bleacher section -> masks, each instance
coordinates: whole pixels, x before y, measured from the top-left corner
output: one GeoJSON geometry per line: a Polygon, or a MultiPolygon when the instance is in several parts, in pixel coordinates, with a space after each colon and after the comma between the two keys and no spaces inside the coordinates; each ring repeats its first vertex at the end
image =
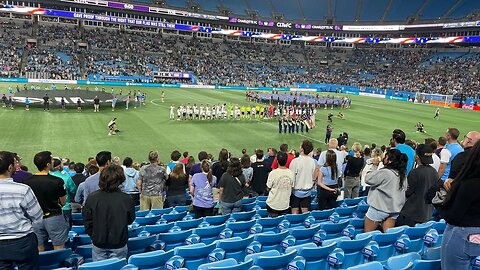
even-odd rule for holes
{"type": "Polygon", "coordinates": [[[70,255],[75,254],[83,257],[86,263],[77,269],[98,269],[119,270],[129,262],[127,269],[186,269],[190,270],[203,269],[249,269],[253,266],[268,270],[283,269],[325,270],[330,269],[420,269],[440,270],[440,244],[446,225],[444,221],[432,221],[412,227],[403,226],[391,229],[384,233],[377,231],[363,233],[363,218],[368,208],[365,197],[337,201],[337,208],[323,211],[315,210],[317,203],[312,203],[312,211],[302,214],[281,216],[276,218],[267,217],[265,196],[243,200],[243,212],[197,219],[187,212],[187,206],[147,211],[137,211],[135,222],[129,226],[128,259],[113,259],[91,263],[91,240],[85,233],[81,214],[73,214],[73,224],[67,249],[40,253],[40,269],[46,270],[59,268],[70,255]]]}

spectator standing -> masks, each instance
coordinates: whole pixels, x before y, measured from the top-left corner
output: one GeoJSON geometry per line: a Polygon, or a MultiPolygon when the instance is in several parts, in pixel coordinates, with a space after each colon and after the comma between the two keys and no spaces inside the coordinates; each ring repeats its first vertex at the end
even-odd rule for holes
{"type": "MultiPolygon", "coordinates": [[[[201,166],[201,161],[208,159],[208,153],[205,151],[200,151],[198,154],[198,158],[199,162],[198,163],[194,163],[188,173],[189,175],[189,184],[194,174],[203,172],[202,171],[201,166]]],[[[188,164],[187,162],[187,166],[188,168],[188,164]]]]}
{"type": "Polygon", "coordinates": [[[251,186],[251,183],[253,175],[253,169],[251,166],[251,161],[250,157],[246,154],[242,156],[242,157],[240,160],[242,167],[242,173],[244,177],[246,182],[246,186],[249,187],[251,186]]]}
{"type": "MultiPolygon", "coordinates": [[[[287,153],[288,157],[287,164],[286,162],[286,167],[289,168],[291,162],[295,157],[294,155],[290,153],[288,149],[288,145],[286,144],[281,144],[279,150],[285,153],[287,153]]],[[[273,170],[278,168],[278,164],[276,158],[273,162],[271,169],[273,170]]]]}
{"type": "Polygon", "coordinates": [[[168,176],[166,172],[165,168],[159,165],[159,153],[156,151],[150,151],[148,158],[151,164],[143,166],[140,170],[140,173],[137,184],[138,189],[140,193],[140,210],[163,209],[163,203],[164,199],[162,193],[163,195],[164,187],[165,183],[168,176]]]}
{"type": "Polygon", "coordinates": [[[360,183],[360,174],[362,169],[364,165],[364,159],[361,154],[362,147],[360,143],[356,142],[352,145],[353,156],[347,156],[347,162],[346,167],[344,173],[345,178],[344,179],[345,182],[344,187],[344,198],[353,198],[358,197],[359,193],[360,183]]]}
{"type": "Polygon", "coordinates": [[[437,147],[435,151],[435,153],[439,158],[440,156],[441,150],[443,150],[447,142],[446,138],[442,136],[438,138],[438,143],[437,147]]]}
{"type": "Polygon", "coordinates": [[[292,214],[295,214],[308,212],[311,204],[311,192],[314,185],[315,171],[316,165],[314,159],[309,155],[313,152],[313,147],[312,143],[308,140],[304,140],[300,147],[300,156],[292,161],[289,169],[293,172],[295,176],[294,181],[294,185],[291,196],[290,203],[292,210],[292,214]]]}
{"type": "Polygon", "coordinates": [[[269,173],[266,185],[268,192],[268,197],[266,201],[266,206],[268,213],[270,217],[275,217],[287,214],[290,204],[291,191],[293,187],[294,183],[295,177],[294,173],[286,167],[286,165],[288,158],[287,154],[283,151],[278,152],[276,157],[279,167],[269,173]]]}
{"type": "Polygon", "coordinates": [[[2,212],[2,217],[0,220],[0,265],[2,269],[13,269],[15,265],[19,270],[38,269],[38,261],[39,255],[37,239],[33,230],[33,223],[37,223],[42,222],[43,212],[32,189],[26,185],[14,182],[12,176],[15,171],[15,157],[14,153],[4,151],[0,151],[0,209],[2,212]]]}
{"type": "Polygon", "coordinates": [[[338,143],[337,139],[333,138],[328,143],[328,149],[325,151],[321,152],[318,162],[318,166],[322,166],[325,164],[326,160],[326,154],[328,150],[332,150],[336,155],[336,159],[338,171],[338,177],[340,178],[342,175],[342,169],[344,161],[344,154],[336,148],[338,148],[338,143]]]}
{"type": "Polygon", "coordinates": [[[251,185],[252,190],[256,192],[259,196],[261,196],[265,195],[266,189],[266,185],[268,174],[270,170],[270,169],[266,164],[264,160],[264,154],[263,150],[257,148],[256,153],[256,160],[257,161],[252,164],[253,174],[252,178],[251,185]]]}
{"type": "Polygon", "coordinates": [[[15,158],[15,165],[16,169],[13,175],[12,174],[13,181],[18,183],[22,183],[27,179],[31,177],[32,175],[29,171],[28,173],[28,168],[27,168],[21,164],[21,157],[15,153],[14,152],[15,158]]]}
{"type": "Polygon", "coordinates": [[[167,200],[169,207],[173,207],[181,205],[186,205],[186,200],[185,193],[188,186],[188,176],[184,172],[184,165],[181,163],[177,163],[174,167],[171,173],[170,173],[166,182],[167,190],[167,200]]]}
{"type": "Polygon", "coordinates": [[[274,148],[268,148],[267,153],[268,156],[267,157],[265,160],[265,164],[271,171],[272,165],[273,163],[277,154],[277,150],[274,148]]]}
{"type": "Polygon", "coordinates": [[[464,139],[461,143],[462,148],[463,146],[464,151],[457,154],[457,155],[453,160],[452,158],[451,166],[448,178],[453,179],[455,179],[461,169],[464,165],[466,160],[471,153],[471,151],[476,142],[480,140],[480,132],[474,131],[470,131],[472,132],[468,132],[464,137],[464,139]]]}
{"type": "Polygon", "coordinates": [[[459,130],[455,128],[448,128],[446,132],[445,136],[447,143],[440,153],[440,159],[441,163],[440,165],[438,174],[442,181],[444,181],[448,178],[453,160],[459,153],[463,152],[463,148],[457,141],[460,134],[459,130]]]}
{"type": "Polygon", "coordinates": [[[432,157],[433,163],[429,165],[434,168],[437,172],[437,175],[440,165],[440,158],[436,153],[435,155],[435,151],[437,147],[437,141],[433,138],[427,138],[424,140],[424,144],[429,145],[433,150],[434,148],[434,154],[432,157]]]}
{"type": "MultiPolygon", "coordinates": [[[[181,154],[178,150],[174,150],[171,154],[171,162],[167,165],[166,170],[167,174],[171,174],[173,171],[175,165],[180,162],[179,160],[181,156],[181,154]]],[[[183,167],[183,171],[185,172],[185,170],[183,167]]]]}
{"type": "Polygon", "coordinates": [[[66,202],[62,209],[63,213],[67,219],[69,223],[69,230],[72,225],[72,217],[71,212],[72,214],[71,202],[74,202],[74,198],[76,193],[77,187],[73,181],[69,174],[65,173],[63,169],[62,162],[60,158],[53,158],[53,166],[52,170],[50,170],[49,174],[57,177],[62,179],[64,183],[66,191],[66,202]]]}
{"type": "Polygon", "coordinates": [[[39,222],[33,223],[33,229],[37,237],[38,243],[38,250],[41,252],[45,250],[44,243],[51,239],[54,249],[63,249],[68,237],[69,225],[62,212],[62,207],[66,202],[66,194],[65,185],[62,179],[51,175],[49,173],[53,165],[53,160],[50,151],[38,152],[34,157],[34,163],[39,171],[24,182],[26,185],[30,186],[38,200],[43,212],[43,219],[39,222]]]}
{"type": "Polygon", "coordinates": [[[438,175],[436,171],[430,164],[433,164],[433,160],[432,156],[435,155],[433,148],[429,145],[419,144],[416,149],[415,161],[417,165],[410,173],[407,178],[408,183],[408,187],[405,194],[406,198],[406,201],[396,221],[396,226],[408,225],[412,227],[419,223],[424,223],[432,219],[431,218],[433,213],[433,205],[430,203],[427,204],[425,200],[425,195],[430,188],[435,184],[438,179],[438,175]]]}
{"type": "Polygon", "coordinates": [[[371,158],[366,161],[366,164],[361,173],[361,190],[362,188],[361,196],[365,196],[368,194],[370,186],[365,182],[367,172],[378,170],[384,167],[383,162],[384,154],[382,150],[378,148],[374,148],[371,154],[371,158]]]}
{"type": "Polygon", "coordinates": [[[413,168],[415,152],[413,148],[405,144],[406,139],[406,135],[403,131],[399,129],[395,129],[392,133],[391,145],[407,156],[408,160],[406,170],[406,175],[408,175],[412,168],[413,168]]]}
{"type": "Polygon", "coordinates": [[[219,183],[219,201],[221,204],[222,210],[222,214],[229,214],[235,212],[240,212],[242,209],[242,203],[241,201],[244,195],[243,189],[245,188],[246,181],[243,175],[240,160],[237,158],[231,158],[229,166],[226,172],[222,176],[219,183]]]}
{"type": "Polygon", "coordinates": [[[101,151],[96,155],[95,159],[98,166],[98,172],[88,177],[83,184],[83,203],[84,201],[85,203],[88,198],[89,194],[93,193],[99,189],[99,180],[101,171],[105,168],[111,164],[112,156],[111,157],[111,152],[107,151],[101,151]]]}
{"type": "Polygon", "coordinates": [[[84,220],[85,232],[91,237],[93,245],[92,250],[92,257],[93,261],[98,261],[111,258],[126,258],[128,251],[127,247],[128,237],[128,225],[133,223],[135,219],[135,209],[133,201],[130,196],[120,191],[120,186],[125,180],[125,176],[122,167],[116,165],[112,165],[107,167],[100,173],[99,190],[92,193],[88,198],[82,212],[84,220]]]}
{"type": "Polygon", "coordinates": [[[137,183],[139,176],[139,171],[134,168],[133,167],[133,162],[132,158],[128,157],[126,157],[123,161],[123,166],[125,176],[125,180],[121,186],[120,187],[122,192],[126,193],[127,194],[131,197],[134,202],[135,205],[138,205],[139,203],[140,198],[137,183]]]}
{"type": "Polygon", "coordinates": [[[207,216],[212,216],[214,208],[214,202],[213,191],[212,187],[216,185],[217,178],[213,174],[208,160],[203,160],[201,163],[202,172],[194,175],[190,187],[190,194],[194,197],[193,202],[194,211],[196,219],[201,218],[207,216]]]}
{"type": "Polygon", "coordinates": [[[325,165],[321,166],[318,174],[317,189],[317,195],[318,209],[322,210],[334,208],[336,206],[336,202],[338,195],[338,169],[336,161],[337,156],[333,150],[327,150],[325,165]]]}
{"type": "Polygon", "coordinates": [[[227,149],[221,149],[219,153],[219,156],[218,161],[214,162],[211,168],[212,170],[212,174],[218,179],[220,179],[223,174],[224,173],[225,173],[228,167],[229,163],[228,158],[229,160],[229,154],[227,149]]]}

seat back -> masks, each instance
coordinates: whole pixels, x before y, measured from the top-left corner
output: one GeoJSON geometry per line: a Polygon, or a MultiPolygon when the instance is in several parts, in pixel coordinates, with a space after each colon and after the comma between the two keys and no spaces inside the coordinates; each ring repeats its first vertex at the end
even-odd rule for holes
{"type": "Polygon", "coordinates": [[[230,215],[223,215],[219,216],[212,216],[206,217],[203,219],[211,225],[221,225],[225,223],[230,217],[230,215]]]}
{"type": "Polygon", "coordinates": [[[194,233],[198,235],[202,238],[209,238],[218,236],[222,230],[223,231],[226,227],[225,223],[221,225],[214,226],[210,226],[202,228],[196,228],[194,231],[194,233]]]}
{"type": "Polygon", "coordinates": [[[310,212],[311,215],[317,220],[323,221],[321,220],[327,220],[330,215],[334,212],[334,209],[331,209],[327,210],[315,210],[310,212]]]}
{"type": "Polygon", "coordinates": [[[48,269],[59,268],[61,263],[69,256],[73,253],[71,249],[63,249],[59,250],[55,250],[40,252],[38,262],[40,270],[41,269],[48,269]]]}
{"type": "Polygon", "coordinates": [[[174,223],[165,223],[167,224],[150,225],[146,225],[144,229],[144,230],[149,232],[150,234],[154,234],[165,233],[169,231],[174,225],[174,223]]]}
{"type": "Polygon", "coordinates": [[[226,226],[227,228],[231,229],[235,233],[249,231],[250,229],[256,222],[255,220],[251,220],[249,221],[244,221],[228,223],[226,226]]]}
{"type": "Polygon", "coordinates": [[[436,247],[428,248],[427,248],[422,256],[422,259],[425,260],[439,260],[441,257],[441,246],[436,247]]]}
{"type": "Polygon", "coordinates": [[[394,244],[394,243],[403,233],[403,231],[399,230],[400,231],[392,232],[388,232],[384,233],[376,234],[372,236],[372,240],[377,242],[379,245],[380,246],[384,246],[394,244]]]}
{"type": "Polygon", "coordinates": [[[208,254],[216,248],[216,243],[213,243],[209,245],[205,245],[204,243],[200,243],[192,245],[184,246],[183,246],[175,248],[175,255],[181,256],[182,257],[188,260],[194,259],[207,258],[208,254]]]}
{"type": "Polygon", "coordinates": [[[128,244],[127,242],[129,256],[130,255],[145,252],[147,248],[148,247],[156,240],[156,236],[154,234],[153,236],[143,237],[136,237],[128,239],[128,244]]]}
{"type": "Polygon", "coordinates": [[[279,223],[283,220],[284,220],[284,217],[282,216],[278,216],[280,217],[271,218],[269,217],[265,218],[261,218],[257,220],[257,223],[261,225],[265,228],[270,228],[277,227],[279,223]]]}
{"type": "Polygon", "coordinates": [[[289,221],[291,225],[298,224],[300,224],[304,222],[306,218],[310,215],[310,212],[305,212],[307,213],[297,214],[289,214],[285,215],[285,219],[289,221]]]}
{"type": "Polygon", "coordinates": [[[298,227],[300,228],[294,228],[290,229],[290,234],[296,238],[298,240],[311,239],[315,233],[319,230],[320,230],[320,225],[316,224],[318,225],[311,226],[310,228],[304,228],[298,227]]]}
{"type": "Polygon", "coordinates": [[[118,270],[122,268],[122,267],[126,265],[126,259],[110,258],[112,259],[108,259],[100,261],[87,263],[83,264],[78,267],[78,270],[118,270]]]}
{"type": "Polygon", "coordinates": [[[342,241],[337,244],[337,247],[341,248],[345,253],[351,253],[360,251],[370,242],[371,238],[372,237],[366,237],[366,238],[358,240],[352,240],[342,241]]]}
{"type": "Polygon", "coordinates": [[[216,245],[217,245],[218,248],[221,248],[227,252],[235,252],[243,250],[245,250],[248,245],[254,240],[254,236],[253,235],[243,239],[238,237],[234,237],[218,241],[216,245]]]}
{"type": "Polygon", "coordinates": [[[173,209],[171,206],[170,208],[158,209],[151,209],[151,211],[150,212],[155,215],[161,215],[170,213],[173,209]]]}
{"type": "Polygon", "coordinates": [[[362,264],[355,266],[347,268],[347,270],[384,270],[384,269],[383,265],[379,262],[375,261],[367,263],[363,264],[362,264]]]}
{"type": "Polygon", "coordinates": [[[413,263],[413,265],[412,270],[440,270],[441,268],[441,260],[439,259],[437,260],[415,260],[413,263]]]}
{"type": "Polygon", "coordinates": [[[235,259],[229,258],[227,259],[226,259],[214,262],[203,264],[198,267],[198,270],[202,270],[219,269],[229,269],[234,266],[237,265],[237,261],[235,259]]]}
{"type": "Polygon", "coordinates": [[[387,260],[386,267],[388,269],[394,270],[395,269],[408,269],[412,267],[415,260],[420,260],[421,258],[419,254],[415,252],[411,252],[413,253],[409,253],[391,257],[387,260]]]}
{"type": "Polygon", "coordinates": [[[265,233],[255,234],[254,236],[254,240],[259,242],[263,245],[268,246],[276,245],[281,243],[283,239],[289,235],[289,231],[285,230],[284,232],[278,233],[265,233]]]}
{"type": "Polygon", "coordinates": [[[166,244],[173,243],[179,243],[185,241],[186,238],[192,234],[192,230],[185,230],[187,231],[183,231],[168,233],[162,233],[158,234],[157,239],[160,240],[164,241],[166,244]]]}
{"type": "Polygon", "coordinates": [[[199,224],[203,222],[203,218],[199,218],[199,219],[188,220],[182,221],[177,221],[176,220],[175,225],[179,227],[183,230],[186,230],[196,228],[199,224]]]}
{"type": "Polygon", "coordinates": [[[404,233],[408,235],[409,236],[411,240],[413,240],[421,238],[426,234],[428,230],[432,228],[433,224],[429,224],[428,226],[416,227],[412,227],[406,228],[404,233]]]}
{"type": "Polygon", "coordinates": [[[342,232],[343,229],[349,224],[349,220],[347,218],[346,220],[342,220],[337,223],[325,223],[321,224],[321,229],[325,230],[327,233],[328,234],[336,234],[342,232]]]}
{"type": "Polygon", "coordinates": [[[158,250],[156,251],[149,252],[138,254],[136,254],[129,257],[128,262],[129,264],[133,264],[141,269],[147,269],[159,267],[163,267],[168,260],[174,255],[174,250],[172,250],[168,252],[166,252],[162,250],[158,250]]]}
{"type": "Polygon", "coordinates": [[[256,211],[254,210],[253,210],[246,212],[242,212],[232,213],[231,216],[233,218],[237,221],[250,221],[252,217],[256,214],[256,211]]]}
{"type": "Polygon", "coordinates": [[[161,217],[167,221],[167,223],[169,222],[178,221],[182,219],[182,218],[186,216],[187,212],[182,212],[178,213],[168,214],[163,214],[161,217]]]}
{"type": "Polygon", "coordinates": [[[260,267],[265,270],[274,269],[284,269],[295,257],[297,253],[295,250],[289,253],[283,254],[281,254],[277,256],[260,256],[253,261],[255,265],[260,267]]]}
{"type": "Polygon", "coordinates": [[[322,247],[312,246],[306,246],[302,247],[297,250],[298,255],[303,257],[308,261],[316,261],[327,258],[327,257],[336,247],[336,243],[330,243],[332,244],[321,246],[322,247]]]}
{"type": "Polygon", "coordinates": [[[75,250],[75,253],[83,257],[86,261],[92,259],[92,248],[93,248],[91,244],[87,245],[77,246],[75,250]]]}
{"type": "Polygon", "coordinates": [[[340,215],[340,217],[350,217],[352,214],[357,208],[357,207],[355,204],[354,206],[342,207],[337,207],[334,211],[340,215]]]}

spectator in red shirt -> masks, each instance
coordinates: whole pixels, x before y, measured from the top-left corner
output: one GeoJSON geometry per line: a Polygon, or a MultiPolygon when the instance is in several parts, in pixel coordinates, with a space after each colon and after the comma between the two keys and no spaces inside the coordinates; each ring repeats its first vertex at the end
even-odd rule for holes
{"type": "MultiPolygon", "coordinates": [[[[281,145],[280,146],[280,151],[288,154],[287,159],[286,168],[289,168],[291,162],[295,157],[294,155],[288,152],[288,146],[287,144],[283,144],[281,145]]],[[[271,167],[272,169],[273,170],[278,168],[278,162],[276,156],[273,162],[271,167]]]]}

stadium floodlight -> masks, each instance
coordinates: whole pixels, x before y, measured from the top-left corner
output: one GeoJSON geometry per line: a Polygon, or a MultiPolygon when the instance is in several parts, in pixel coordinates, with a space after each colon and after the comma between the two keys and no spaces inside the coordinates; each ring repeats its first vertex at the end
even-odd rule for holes
{"type": "Polygon", "coordinates": [[[414,103],[417,104],[428,104],[436,106],[442,106],[446,108],[451,107],[454,105],[453,100],[453,95],[449,95],[433,94],[421,92],[416,92],[414,99],[414,103]]]}

